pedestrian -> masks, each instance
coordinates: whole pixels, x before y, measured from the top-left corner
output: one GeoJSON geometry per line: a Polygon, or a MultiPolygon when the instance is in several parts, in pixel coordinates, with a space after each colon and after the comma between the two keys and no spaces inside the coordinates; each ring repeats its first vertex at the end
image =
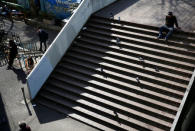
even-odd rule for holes
{"type": "Polygon", "coordinates": [[[9,60],[7,69],[13,69],[13,65],[12,67],[15,57],[16,59],[17,53],[18,55],[17,47],[16,43],[12,40],[10,40],[9,43],[9,54],[8,58],[9,60]]]}
{"type": "Polygon", "coordinates": [[[31,131],[31,128],[24,122],[19,122],[19,124],[20,130],[18,131],[31,131]]]}
{"type": "Polygon", "coordinates": [[[44,30],[39,27],[37,32],[39,37],[40,45],[40,47],[39,51],[42,51],[42,45],[44,42],[45,50],[44,50],[45,52],[47,48],[46,43],[46,42],[48,38],[48,33],[44,31],[44,30]]]}
{"type": "Polygon", "coordinates": [[[5,34],[5,31],[4,30],[0,30],[0,45],[2,41],[5,34]]]}
{"type": "Polygon", "coordinates": [[[178,24],[176,16],[174,16],[172,12],[168,12],[168,16],[167,14],[165,21],[165,25],[161,26],[160,29],[158,39],[164,38],[163,37],[163,33],[162,35],[163,31],[168,31],[168,32],[165,37],[165,41],[167,41],[169,37],[173,32],[174,30],[174,25],[176,25],[176,28],[179,29],[181,28],[178,26],[178,24]]]}
{"type": "Polygon", "coordinates": [[[41,8],[40,1],[41,0],[34,0],[35,7],[35,11],[36,15],[39,15],[39,12],[41,8]]]}

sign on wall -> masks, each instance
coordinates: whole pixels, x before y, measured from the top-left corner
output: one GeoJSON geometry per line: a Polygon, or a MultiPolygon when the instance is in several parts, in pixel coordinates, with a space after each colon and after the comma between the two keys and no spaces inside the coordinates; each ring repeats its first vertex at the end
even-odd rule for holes
{"type": "Polygon", "coordinates": [[[58,18],[62,19],[66,18],[70,16],[72,12],[71,10],[71,6],[76,3],[78,3],[82,0],[44,0],[43,5],[44,3],[44,7],[46,12],[51,14],[57,17],[58,18]]]}

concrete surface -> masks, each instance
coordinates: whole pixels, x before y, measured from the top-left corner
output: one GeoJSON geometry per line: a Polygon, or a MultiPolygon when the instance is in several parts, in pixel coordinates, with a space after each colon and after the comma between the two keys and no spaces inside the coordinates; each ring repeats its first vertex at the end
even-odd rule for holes
{"type": "MultiPolygon", "coordinates": [[[[24,87],[26,98],[27,96],[27,101],[29,101],[29,96],[27,86],[26,76],[27,77],[24,71],[20,69],[19,64],[18,66],[18,61],[14,61],[14,62],[13,66],[16,68],[13,70],[6,70],[7,66],[8,65],[1,66],[0,69],[0,116],[4,117],[7,121],[6,123],[0,124],[0,131],[17,131],[18,129],[18,122],[23,120],[27,122],[27,123],[32,129],[32,131],[54,131],[55,128],[59,131],[74,131],[78,130],[78,128],[82,131],[94,131],[97,130],[93,128],[70,118],[68,118],[64,115],[48,109],[40,106],[40,105],[33,106],[30,102],[28,103],[30,111],[28,109],[24,103],[24,100],[21,88],[24,87]],[[32,115],[28,114],[31,113],[32,115]]],[[[6,21],[6,30],[8,31],[9,29],[16,32],[20,35],[22,42],[26,42],[33,41],[38,43],[38,38],[35,33],[36,29],[36,28],[26,25],[23,22],[15,21],[13,25],[12,26],[10,21],[6,21]]],[[[47,30],[48,33],[49,31],[50,41],[54,39],[58,32],[55,32],[47,30]]]]}
{"type": "MultiPolygon", "coordinates": [[[[20,21],[14,21],[13,25],[10,21],[7,21],[6,19],[5,24],[6,25],[5,30],[8,31],[15,32],[20,36],[22,43],[29,43],[29,42],[33,43],[37,43],[38,48],[39,46],[39,39],[36,32],[37,32],[38,27],[34,27],[24,24],[24,22],[20,21]]],[[[48,43],[47,41],[47,46],[49,46],[54,39],[58,33],[58,31],[49,30],[45,29],[46,33],[47,31],[49,35],[48,43]]]]}
{"type": "MultiPolygon", "coordinates": [[[[186,105],[189,103],[190,103],[191,100],[189,101],[189,97],[191,97],[191,96],[190,92],[194,90],[191,88],[195,88],[193,86],[195,78],[195,69],[192,75],[186,91],[183,98],[177,113],[175,119],[173,123],[173,125],[171,129],[171,131],[179,130],[178,129],[178,127],[181,127],[180,119],[184,119],[182,118],[185,111],[186,109],[187,111],[186,105]]],[[[186,118],[188,118],[187,116],[186,118]]]]}
{"type": "Polygon", "coordinates": [[[175,16],[177,17],[178,23],[182,30],[187,31],[195,31],[195,1],[193,0],[121,0],[119,1],[118,1],[98,12],[97,11],[97,15],[103,16],[106,17],[110,17],[110,13],[113,12],[115,19],[118,19],[119,16],[121,20],[123,20],[143,24],[156,26],[160,26],[164,24],[165,15],[169,12],[167,11],[172,11],[175,16]]]}
{"type": "Polygon", "coordinates": [[[30,122],[32,126],[31,126],[34,130],[39,131],[54,131],[54,128],[57,131],[79,131],[97,131],[97,129],[95,129],[89,126],[75,120],[63,114],[56,112],[53,111],[40,105],[38,105],[34,107],[35,114],[36,114],[38,119],[36,119],[31,122],[30,122]],[[36,124],[39,123],[41,124],[36,124]]]}

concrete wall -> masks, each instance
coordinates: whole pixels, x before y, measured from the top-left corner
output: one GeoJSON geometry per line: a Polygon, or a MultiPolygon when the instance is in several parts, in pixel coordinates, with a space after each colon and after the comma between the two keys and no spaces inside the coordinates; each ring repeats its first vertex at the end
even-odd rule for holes
{"type": "Polygon", "coordinates": [[[66,24],[55,39],[44,55],[40,61],[32,71],[27,78],[27,81],[31,99],[34,99],[38,92],[49,76],[57,64],[63,56],[71,44],[74,39],[78,34],[83,26],[86,22],[92,13],[93,13],[117,0],[83,0],[82,2],[66,24]]]}
{"type": "Polygon", "coordinates": [[[189,105],[191,105],[192,101],[194,98],[194,92],[195,92],[194,88],[195,82],[195,69],[192,75],[189,83],[183,98],[179,108],[178,110],[172,126],[171,129],[171,131],[181,131],[182,124],[186,116],[186,115],[188,112],[189,105]]]}

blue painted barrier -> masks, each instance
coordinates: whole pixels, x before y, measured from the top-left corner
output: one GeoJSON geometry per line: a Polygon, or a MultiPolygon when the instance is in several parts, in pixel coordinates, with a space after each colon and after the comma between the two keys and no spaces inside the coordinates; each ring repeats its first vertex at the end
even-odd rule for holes
{"type": "Polygon", "coordinates": [[[57,18],[62,19],[64,19],[71,16],[72,12],[69,9],[70,5],[74,3],[78,3],[82,0],[44,0],[40,1],[42,11],[44,11],[50,14],[51,14],[57,18]]]}

